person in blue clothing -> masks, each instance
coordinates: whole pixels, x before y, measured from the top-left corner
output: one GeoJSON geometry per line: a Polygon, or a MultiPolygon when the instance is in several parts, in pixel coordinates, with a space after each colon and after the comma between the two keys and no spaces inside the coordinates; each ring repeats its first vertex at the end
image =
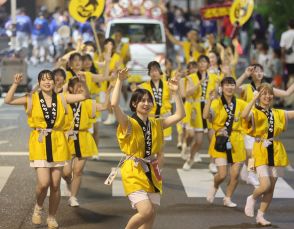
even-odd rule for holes
{"type": "Polygon", "coordinates": [[[31,18],[27,15],[26,14],[26,10],[23,8],[22,8],[18,10],[18,13],[16,17],[16,50],[19,50],[23,48],[27,50],[29,48],[30,38],[32,31],[32,23],[31,18]]]}
{"type": "Polygon", "coordinates": [[[94,41],[93,31],[92,30],[91,25],[89,21],[84,22],[86,23],[79,23],[79,31],[82,36],[83,40],[83,42],[92,41],[94,41]]]}
{"type": "Polygon", "coordinates": [[[45,18],[44,13],[43,11],[40,11],[38,16],[35,20],[33,24],[32,37],[33,51],[33,55],[31,59],[32,64],[36,64],[39,62],[43,62],[47,59],[48,61],[52,62],[52,57],[50,56],[49,47],[51,43],[51,34],[50,32],[48,20],[45,18]]]}

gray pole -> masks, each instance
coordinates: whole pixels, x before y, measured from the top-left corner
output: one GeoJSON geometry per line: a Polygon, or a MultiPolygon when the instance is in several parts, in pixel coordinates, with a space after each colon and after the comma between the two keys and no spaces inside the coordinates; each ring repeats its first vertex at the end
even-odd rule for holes
{"type": "Polygon", "coordinates": [[[14,50],[15,50],[16,46],[16,0],[10,0],[11,2],[11,12],[12,28],[12,34],[10,42],[10,48],[14,50]]]}

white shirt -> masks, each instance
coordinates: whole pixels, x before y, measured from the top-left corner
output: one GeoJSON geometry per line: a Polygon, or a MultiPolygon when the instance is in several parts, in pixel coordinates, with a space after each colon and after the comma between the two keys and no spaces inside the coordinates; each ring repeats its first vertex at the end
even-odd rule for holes
{"type": "Polygon", "coordinates": [[[290,29],[282,33],[280,42],[280,46],[281,48],[285,48],[285,50],[289,49],[292,45],[293,52],[289,55],[285,54],[285,60],[287,64],[294,64],[294,29],[290,29]]]}

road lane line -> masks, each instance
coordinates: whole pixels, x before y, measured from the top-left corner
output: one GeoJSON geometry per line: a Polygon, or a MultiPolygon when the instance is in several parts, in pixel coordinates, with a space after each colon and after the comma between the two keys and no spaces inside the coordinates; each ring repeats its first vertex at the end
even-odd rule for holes
{"type": "Polygon", "coordinates": [[[8,127],[4,127],[0,128],[0,132],[11,130],[17,129],[19,127],[17,126],[6,126],[8,127]]]}
{"type": "Polygon", "coordinates": [[[0,141],[0,146],[2,144],[6,144],[10,142],[8,141],[2,140],[4,141],[0,141]]]}
{"type": "Polygon", "coordinates": [[[14,168],[15,167],[9,166],[0,166],[0,194],[1,192],[9,178],[14,168]]]}
{"type": "Polygon", "coordinates": [[[294,190],[292,188],[283,178],[279,177],[276,183],[274,193],[273,198],[294,198],[294,190]]]}
{"type": "Polygon", "coordinates": [[[0,115],[0,120],[17,120],[19,118],[20,114],[12,113],[3,113],[1,114],[0,115]]]}
{"type": "MultiPolygon", "coordinates": [[[[192,169],[189,171],[185,171],[182,169],[177,169],[179,176],[184,188],[187,195],[187,197],[204,197],[206,198],[208,192],[212,186],[213,184],[213,176],[209,171],[208,169],[192,169]]],[[[217,193],[216,192],[216,197],[223,197],[225,196],[221,188],[220,187],[217,193]]]]}

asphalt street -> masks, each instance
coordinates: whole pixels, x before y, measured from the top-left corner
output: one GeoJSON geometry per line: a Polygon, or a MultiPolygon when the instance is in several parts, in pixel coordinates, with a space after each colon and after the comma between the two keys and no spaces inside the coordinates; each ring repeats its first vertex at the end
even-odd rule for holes
{"type": "MultiPolygon", "coordinates": [[[[180,170],[184,162],[179,156],[179,151],[176,147],[175,135],[173,141],[168,143],[165,151],[166,157],[163,171],[164,185],[161,205],[158,209],[154,229],[211,229],[260,228],[255,223],[254,218],[247,218],[243,213],[246,197],[252,192],[253,187],[241,181],[232,200],[238,204],[237,208],[232,209],[223,206],[222,199],[226,186],[226,182],[222,185],[214,204],[208,204],[205,198],[207,191],[212,184],[212,176],[208,171],[207,140],[201,152],[202,162],[195,164],[190,172],[180,170]]],[[[119,176],[111,187],[103,184],[112,167],[116,166],[120,158],[120,153],[115,134],[116,127],[100,124],[100,141],[99,146],[100,160],[88,160],[84,173],[83,181],[78,198],[81,206],[76,208],[69,207],[67,203],[68,197],[62,184],[62,197],[58,212],[57,219],[61,228],[78,229],[123,229],[134,210],[131,209],[128,199],[124,197],[119,176]]],[[[0,228],[17,229],[26,229],[37,228],[31,224],[31,217],[35,200],[35,171],[29,167],[28,155],[28,139],[30,130],[27,126],[25,113],[23,107],[19,107],[3,105],[3,99],[0,99],[0,228]]],[[[266,216],[274,224],[269,228],[294,229],[294,172],[286,170],[284,179],[279,180],[273,201],[266,216]]],[[[294,122],[289,122],[287,131],[282,135],[282,140],[288,152],[290,160],[294,166],[294,122]]],[[[43,224],[39,228],[47,228],[45,223],[48,201],[46,199],[43,224]]]]}

